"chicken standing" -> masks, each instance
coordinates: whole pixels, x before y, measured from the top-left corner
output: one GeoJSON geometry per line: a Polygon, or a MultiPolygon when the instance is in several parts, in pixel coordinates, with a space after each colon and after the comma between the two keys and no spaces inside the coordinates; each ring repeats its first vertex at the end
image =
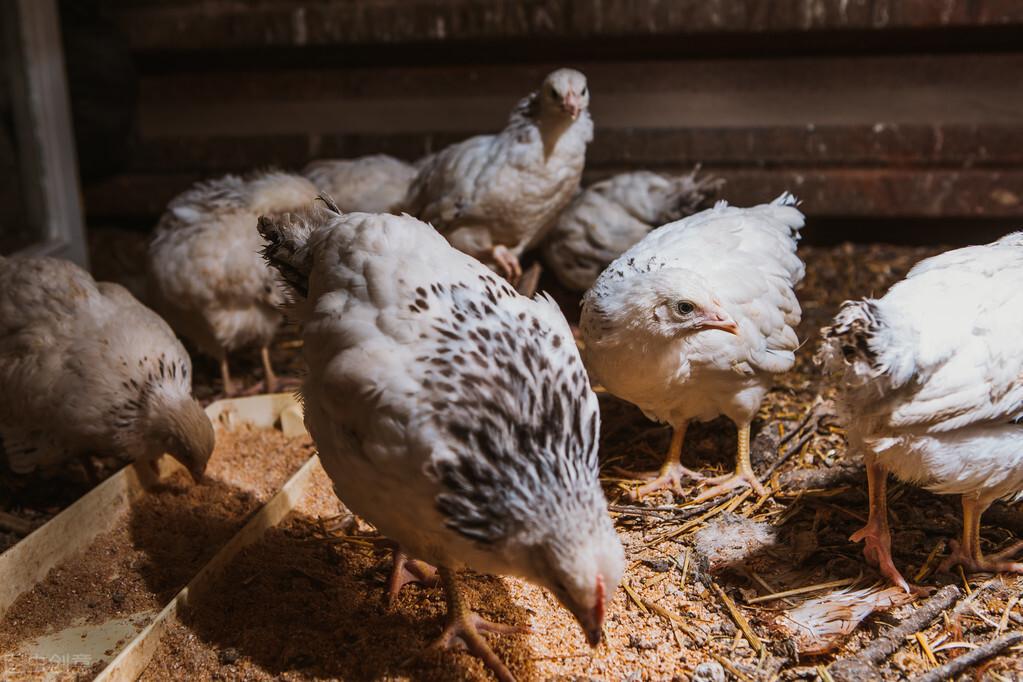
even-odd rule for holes
{"type": "Polygon", "coordinates": [[[488,623],[465,608],[454,572],[462,568],[523,577],[547,588],[576,616],[591,644],[598,644],[606,607],[624,570],[624,553],[608,514],[598,477],[599,411],[565,318],[551,298],[523,298],[480,263],[450,247],[436,231],[409,216],[359,214],[335,215],[322,211],[311,223],[302,216],[260,220],[268,258],[294,290],[296,315],[303,323],[304,353],[310,369],[302,389],[307,424],[340,499],[408,553],[438,566],[448,595],[449,624],[437,645],[446,646],[460,639],[504,680],[512,677],[478,631],[508,632],[510,627],[488,623]]]}
{"type": "Polygon", "coordinates": [[[1023,491],[1023,267],[1023,232],[1017,232],[988,245],[960,248],[920,262],[882,298],[846,302],[831,325],[823,329],[824,342],[816,360],[839,379],[851,450],[862,450],[866,462],[870,504],[868,523],[851,538],[865,541],[864,555],[891,581],[908,590],[910,586],[893,564],[886,503],[887,473],[940,494],[961,494],[963,510],[962,543],[956,544],[944,568],[958,564],[969,570],[1023,571],[1023,564],[1005,560],[1023,546],[1021,542],[994,556],[984,556],[980,544],[980,516],[993,501],[1023,491]]]}
{"type": "Polygon", "coordinates": [[[231,175],[197,184],[171,201],[159,222],[149,249],[149,287],[151,302],[179,334],[195,343],[199,349],[219,360],[224,392],[232,396],[235,392],[228,365],[228,355],[244,346],[260,347],[266,392],[274,392],[280,385],[271,365],[268,347],[280,323],[281,293],[272,273],[259,254],[262,244],[256,225],[260,215],[300,209],[311,204],[317,195],[316,187],[302,176],[268,171],[247,179],[231,175]]]}
{"type": "Polygon", "coordinates": [[[491,266],[515,283],[522,274],[519,258],[526,248],[539,242],[577,190],[584,165],[587,144],[592,140],[593,125],[588,112],[589,96],[585,75],[572,69],[559,69],[547,75],[540,89],[521,100],[512,113],[508,124],[499,134],[474,137],[448,147],[424,161],[405,202],[405,210],[436,227],[453,246],[491,266]]]}
{"type": "Polygon", "coordinates": [[[401,211],[409,188],[417,173],[417,166],[383,154],[378,154],[351,159],[330,159],[313,161],[303,169],[302,174],[324,193],[344,212],[393,213],[401,211]]]}
{"type": "Polygon", "coordinates": [[[620,174],[594,184],[582,191],[560,215],[543,245],[544,260],[564,286],[571,290],[582,292],[591,287],[601,272],[616,258],[639,241],[655,227],[686,217],[709,206],[710,199],[718,190],[723,181],[719,178],[697,177],[697,170],[685,175],[667,176],[647,170],[620,174]]]}
{"type": "Polygon", "coordinates": [[[84,270],[69,262],[48,258],[0,258],[0,386],[0,435],[10,468],[18,474],[54,468],[70,457],[79,457],[91,479],[96,478],[89,456],[94,453],[113,454],[139,460],[151,460],[167,451],[183,464],[196,481],[201,478],[214,445],[214,430],[204,411],[191,395],[191,360],[167,324],[118,284],[95,282],[84,270]]]}
{"type": "Polygon", "coordinates": [[[719,202],[714,208],[656,229],[611,264],[584,297],[580,326],[585,344],[584,357],[591,372],[609,392],[637,405],[649,418],[670,424],[674,430],[668,456],[658,476],[635,492],[635,498],[668,486],[680,495],[682,475],[703,478],[681,465],[680,458],[687,423],[726,415],[739,426],[736,473],[703,481],[715,485],[698,498],[704,500],[740,485],[751,485],[760,495],[766,492],[749,465],[750,425],[770,385],[772,375],[790,370],[798,343],[794,329],[802,314],[793,290],[805,271],[795,249],[804,218],[791,194],[784,194],[772,203],[744,209],[719,202]]]}

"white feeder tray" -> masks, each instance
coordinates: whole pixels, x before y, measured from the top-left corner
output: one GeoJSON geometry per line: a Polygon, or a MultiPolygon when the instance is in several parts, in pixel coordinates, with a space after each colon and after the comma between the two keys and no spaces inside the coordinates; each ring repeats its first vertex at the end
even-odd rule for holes
{"type": "MultiPolygon", "coordinates": [[[[25,660],[39,661],[40,668],[31,679],[46,679],[58,675],[60,669],[81,661],[109,662],[95,680],[136,680],[150,660],[169,622],[179,610],[202,597],[203,591],[242,548],[258,540],[264,531],[280,522],[302,498],[319,458],[312,456],[197,573],[188,584],[160,612],[146,611],[97,623],[75,623],[65,629],[22,642],[18,650],[25,660]]],[[[106,480],[40,528],[0,556],[0,618],[19,597],[45,578],[49,571],[85,550],[99,535],[112,529],[129,507],[151,484],[174,473],[182,466],[166,455],[157,460],[157,473],[147,464],[129,465],[106,480]]],[[[288,437],[305,434],[301,407],[291,394],[274,394],[245,398],[221,400],[207,406],[206,413],[217,427],[231,430],[244,423],[267,429],[277,427],[288,437]]]]}

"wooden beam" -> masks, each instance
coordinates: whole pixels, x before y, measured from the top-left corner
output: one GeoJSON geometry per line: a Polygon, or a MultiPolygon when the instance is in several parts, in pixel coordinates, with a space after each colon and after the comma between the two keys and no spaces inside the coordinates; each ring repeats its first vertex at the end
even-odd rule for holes
{"type": "Polygon", "coordinates": [[[727,0],[527,0],[372,0],[333,2],[323,0],[297,3],[280,0],[194,0],[172,3],[161,0],[120,0],[114,3],[119,21],[136,49],[173,51],[246,47],[387,44],[391,45],[546,38],[564,39],[668,36],[677,37],[724,34],[757,35],[798,32],[879,31],[957,27],[995,27],[1023,25],[1023,5],[996,0],[791,0],[782,3],[727,0]]]}
{"type": "MultiPolygon", "coordinates": [[[[708,167],[707,171],[722,176],[726,181],[722,196],[738,206],[766,202],[786,190],[797,194],[810,217],[880,219],[903,218],[956,219],[1023,219],[1023,169],[912,169],[890,168],[868,169],[823,168],[736,169],[708,167]]],[[[202,176],[193,173],[123,175],[87,188],[85,197],[89,218],[153,223],[170,199],[202,176]]],[[[586,183],[633,167],[624,166],[607,166],[586,171],[586,183]]],[[[688,171],[692,166],[685,164],[677,167],[665,166],[663,170],[688,171]]]]}

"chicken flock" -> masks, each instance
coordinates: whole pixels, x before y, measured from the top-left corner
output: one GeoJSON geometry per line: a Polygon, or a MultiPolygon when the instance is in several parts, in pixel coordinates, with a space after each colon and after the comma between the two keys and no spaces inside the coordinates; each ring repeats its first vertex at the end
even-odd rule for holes
{"type": "MultiPolygon", "coordinates": [[[[266,350],[285,313],[299,324],[308,371],[301,383],[306,423],[340,500],[396,544],[390,597],[408,580],[440,580],[447,592],[449,623],[437,646],[464,645],[504,681],[513,676],[480,633],[514,632],[514,627],[484,620],[466,605],[457,581],[460,570],[519,576],[546,588],[574,615],[592,646],[599,643],[607,607],[627,566],[598,477],[599,409],[591,381],[674,430],[663,467],[631,493],[635,500],[693,478],[705,485],[700,501],[742,486],[770,495],[749,462],[751,423],[776,375],[790,370],[800,349],[797,288],[805,270],[796,248],[805,218],[792,194],[747,209],[713,201],[722,184],[710,177],[632,171],[580,189],[587,145],[593,137],[587,78],[573,69],[558,69],[515,106],[503,131],[459,142],[411,164],[382,155],[312,162],[301,175],[270,171],[200,182],[170,202],[149,247],[149,300],[162,319],[117,285],[97,282],[75,265],[46,258],[0,257],[0,435],[8,469],[23,475],[100,451],[148,461],[169,452],[198,480],[213,449],[214,430],[191,394],[191,360],[175,334],[220,363],[224,394],[238,393],[227,359],[247,347],[262,353],[265,391],[280,389],[266,350]],[[739,433],[735,473],[714,479],[684,467],[680,460],[687,424],[724,415],[734,422],[739,433]],[[518,291],[523,253],[536,248],[565,288],[583,292],[580,326],[574,331],[551,296],[518,291]]],[[[846,302],[823,334],[814,359],[839,392],[851,453],[863,453],[869,489],[869,519],[851,539],[864,541],[864,555],[893,585],[914,590],[892,561],[885,490],[888,475],[963,500],[963,533],[945,562],[972,571],[1023,571],[1011,558],[1020,546],[986,557],[979,546],[980,515],[995,500],[1016,497],[1023,485],[1023,232],[924,260],[884,296],[846,302]]]]}

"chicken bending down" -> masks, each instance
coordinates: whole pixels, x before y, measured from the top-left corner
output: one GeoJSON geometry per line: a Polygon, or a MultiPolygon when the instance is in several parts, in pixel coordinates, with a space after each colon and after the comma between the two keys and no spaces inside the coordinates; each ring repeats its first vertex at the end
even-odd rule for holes
{"type": "Polygon", "coordinates": [[[351,159],[329,159],[313,161],[303,169],[302,174],[331,199],[342,212],[397,213],[401,211],[409,188],[417,173],[417,166],[383,154],[378,154],[351,159]]]}
{"type": "Polygon", "coordinates": [[[589,96],[585,75],[572,69],[559,69],[546,76],[540,89],[522,99],[512,113],[506,128],[496,135],[480,135],[448,147],[424,161],[409,190],[404,210],[433,225],[453,246],[492,267],[515,284],[523,273],[518,259],[526,249],[538,244],[577,190],[584,165],[587,144],[592,140],[593,125],[588,112],[589,96]]]}
{"type": "Polygon", "coordinates": [[[433,228],[408,216],[322,212],[259,221],[268,259],[294,290],[294,313],[301,322],[308,373],[302,388],[308,426],[339,499],[409,554],[437,566],[447,591],[450,623],[437,646],[461,641],[504,681],[513,676],[478,633],[510,631],[508,627],[487,623],[467,609],[458,586],[458,569],[522,577],[549,589],[576,617],[592,645],[599,643],[606,605],[615,591],[624,568],[624,552],[610,520],[598,478],[599,410],[564,316],[550,298],[526,299],[477,261],[452,248],[433,228]]]}
{"type": "Polygon", "coordinates": [[[97,482],[90,455],[100,453],[150,461],[166,452],[182,463],[196,481],[201,478],[214,445],[214,429],[202,408],[191,394],[191,359],[166,323],[118,284],[95,282],[88,273],[70,262],[48,258],[0,258],[0,412],[0,436],[9,467],[15,473],[26,474],[36,470],[51,471],[70,458],[79,458],[93,483],[97,482]]]}
{"type": "Polygon", "coordinates": [[[632,493],[635,498],[667,487],[681,495],[683,477],[699,478],[711,486],[698,499],[703,501],[741,485],[751,486],[759,495],[767,494],[749,464],[750,426],[775,375],[791,369],[798,343],[794,329],[802,314],[794,290],[805,271],[795,249],[804,218],[788,193],[771,203],[750,208],[731,207],[721,201],[713,208],[656,229],[612,263],[584,296],[580,327],[585,345],[584,358],[593,376],[611,393],[635,404],[650,418],[671,425],[674,431],[667,459],[653,480],[632,493]],[[738,425],[737,467],[733,474],[707,480],[683,467],[680,460],[686,427],[692,420],[711,420],[723,414],[738,425]]]}
{"type": "Polygon", "coordinates": [[[153,305],[177,332],[220,363],[224,394],[234,395],[238,392],[229,373],[228,356],[241,348],[254,346],[260,349],[264,373],[263,389],[269,393],[283,386],[274,373],[268,348],[282,319],[278,307],[283,301],[276,279],[259,254],[262,244],[256,226],[260,215],[302,209],[316,200],[317,188],[301,176],[267,171],[246,179],[231,175],[197,184],[171,201],[159,222],[149,249],[149,289],[153,305]]]}
{"type": "Polygon", "coordinates": [[[562,285],[574,291],[584,292],[592,286],[601,272],[616,258],[647,235],[653,228],[686,217],[709,207],[723,180],[706,176],[698,177],[695,171],[674,177],[648,171],[640,171],[620,174],[594,184],[581,191],[560,215],[543,245],[544,262],[550,267],[562,285]]]}
{"type": "Polygon", "coordinates": [[[870,501],[868,523],[851,538],[865,541],[864,555],[890,580],[908,591],[911,587],[893,563],[886,503],[886,480],[889,473],[936,493],[962,495],[963,533],[943,568],[960,565],[969,571],[1023,571],[1023,564],[1007,560],[1022,547],[1019,543],[992,557],[981,552],[980,516],[995,499],[1017,497],[1023,486],[1023,232],[1015,232],[991,244],[958,249],[921,261],[881,298],[845,302],[832,324],[822,330],[824,341],[816,360],[838,380],[843,396],[841,404],[847,423],[850,449],[864,452],[870,501]]]}

